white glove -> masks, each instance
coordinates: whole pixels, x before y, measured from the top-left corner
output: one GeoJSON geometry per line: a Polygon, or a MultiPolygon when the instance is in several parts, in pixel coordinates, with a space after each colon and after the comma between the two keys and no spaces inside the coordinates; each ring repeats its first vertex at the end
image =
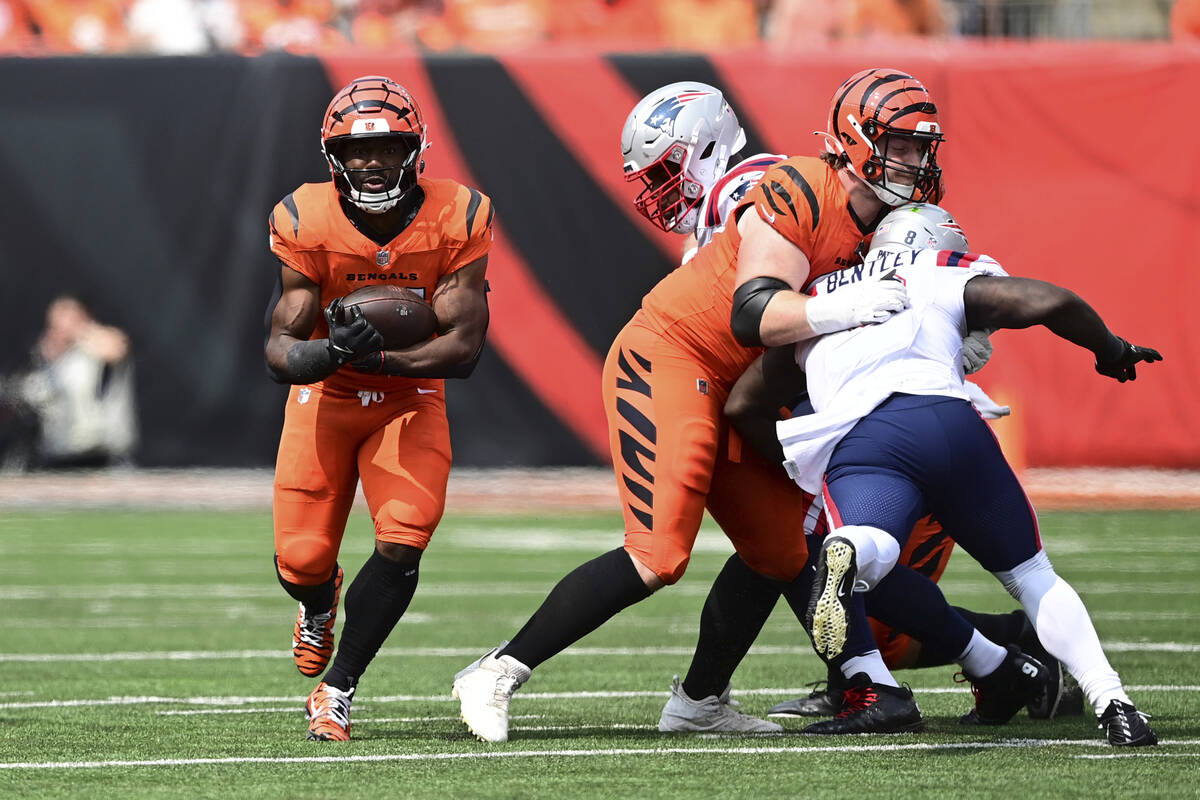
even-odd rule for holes
{"type": "Polygon", "coordinates": [[[993,347],[990,341],[988,330],[971,331],[963,340],[962,364],[966,374],[972,374],[977,372],[987,364],[993,353],[993,347]]]}
{"type": "Polygon", "coordinates": [[[908,307],[907,289],[902,281],[884,278],[850,285],[833,292],[809,298],[806,309],[808,323],[813,332],[820,335],[885,321],[894,314],[908,307]]]}

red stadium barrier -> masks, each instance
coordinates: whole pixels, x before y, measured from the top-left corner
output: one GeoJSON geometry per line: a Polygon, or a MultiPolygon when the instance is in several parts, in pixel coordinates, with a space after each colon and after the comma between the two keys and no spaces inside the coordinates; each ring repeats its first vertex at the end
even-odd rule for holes
{"type": "Polygon", "coordinates": [[[497,238],[490,269],[492,320],[488,347],[472,379],[449,388],[456,462],[463,466],[596,464],[608,457],[598,375],[608,346],[648,290],[674,265],[677,243],[630,212],[635,189],[620,179],[620,128],[635,99],[662,84],[690,78],[720,85],[738,110],[750,141],[747,152],[817,153],[832,92],[846,76],[869,66],[893,66],[920,76],[936,97],[948,139],[940,153],[949,184],[945,205],[961,220],[975,248],[996,257],[1014,274],[1049,280],[1076,289],[1126,338],[1160,350],[1166,358],[1123,386],[1094,374],[1089,355],[1041,330],[996,333],[996,356],[977,381],[1014,412],[996,428],[1014,462],[1031,466],[1130,466],[1200,468],[1200,343],[1189,314],[1200,289],[1200,267],[1191,238],[1200,228],[1200,158],[1192,142],[1200,117],[1200,48],[1160,44],[920,42],[890,45],[873,42],[792,53],[640,54],[547,50],[490,56],[286,57],[0,59],[9,134],[0,138],[0,153],[9,191],[0,194],[0,248],[8,268],[0,309],[11,346],[0,352],[0,379],[25,364],[47,302],[60,291],[81,293],[102,321],[128,331],[137,361],[143,436],[137,462],[147,466],[249,466],[270,464],[277,444],[282,390],[263,377],[261,311],[280,272],[265,245],[267,213],[301,181],[329,179],[317,147],[317,122],[335,86],[361,73],[385,73],[411,85],[430,122],[429,175],[457,178],[486,192],[495,201],[497,238]],[[187,97],[186,113],[147,113],[164,98],[187,97]]]}
{"type": "MultiPolygon", "coordinates": [[[[1200,94],[1200,51],[1161,45],[1123,44],[1054,44],[913,44],[882,52],[842,48],[785,55],[754,52],[711,56],[708,61],[738,110],[772,151],[815,154],[821,144],[810,132],[824,127],[830,95],[843,78],[864,67],[885,65],[907,70],[923,80],[937,99],[948,140],[941,151],[949,189],[945,204],[963,223],[975,248],[999,259],[1012,274],[1040,278],[1071,287],[1093,304],[1120,335],[1163,351],[1165,362],[1145,369],[1137,383],[1119,385],[1094,374],[1089,355],[1041,330],[995,334],[996,356],[977,381],[1015,410],[1005,435],[1013,454],[1031,466],[1114,465],[1200,466],[1200,344],[1187,311],[1200,292],[1200,272],[1191,235],[1200,230],[1200,158],[1191,143],[1200,113],[1192,100],[1200,94]]],[[[617,127],[627,109],[589,108],[588,84],[580,76],[610,73],[598,65],[603,55],[532,55],[507,56],[504,63],[552,121],[568,149],[592,142],[575,157],[583,164],[611,163],[615,175],[617,127]],[[600,119],[612,124],[606,139],[589,128],[600,119]],[[595,141],[610,141],[612,154],[591,152],[595,141]],[[589,131],[563,130],[572,118],[589,131]],[[546,103],[570,104],[571,109],[545,108],[546,103]]],[[[662,82],[677,79],[687,66],[663,59],[662,82]]],[[[505,213],[547,213],[535,205],[505,213]]],[[[382,72],[398,66],[383,60],[372,62],[382,72]]]]}

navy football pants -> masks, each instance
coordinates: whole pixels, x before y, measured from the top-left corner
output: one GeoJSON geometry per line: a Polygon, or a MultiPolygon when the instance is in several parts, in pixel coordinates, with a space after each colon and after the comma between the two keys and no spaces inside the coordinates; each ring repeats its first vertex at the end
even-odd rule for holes
{"type": "Polygon", "coordinates": [[[1042,548],[1036,517],[1025,493],[1003,455],[993,433],[968,401],[944,397],[895,394],[864,418],[838,443],[826,471],[827,507],[836,525],[868,525],[884,530],[899,541],[902,549],[917,519],[931,512],[955,541],[989,572],[1009,570],[1033,557],[1042,548]]]}

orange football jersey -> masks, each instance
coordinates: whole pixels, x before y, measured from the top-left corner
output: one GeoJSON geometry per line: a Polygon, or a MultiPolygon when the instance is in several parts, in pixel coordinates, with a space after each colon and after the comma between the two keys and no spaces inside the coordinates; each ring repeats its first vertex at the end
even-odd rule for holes
{"type": "MultiPolygon", "coordinates": [[[[642,311],[647,323],[667,337],[682,344],[713,372],[710,378],[732,384],[763,349],[742,347],[734,338],[730,325],[740,237],[736,224],[730,224],[690,261],[665,277],[643,298],[642,311]]],[[[849,196],[834,170],[815,157],[792,157],[772,166],[732,213],[735,220],[752,203],[764,221],[804,252],[811,263],[808,281],[857,262],[858,245],[871,232],[874,219],[861,224],[849,209],[849,196]]]]}
{"type": "MultiPolygon", "coordinates": [[[[382,247],[359,231],[343,212],[332,182],[304,184],[276,205],[269,218],[271,251],[285,264],[319,285],[322,309],[334,299],[371,284],[386,284],[408,288],[429,300],[440,279],[488,253],[491,248],[493,207],[488,196],[449,179],[419,179],[426,197],[414,220],[394,239],[382,247]]],[[[359,373],[347,364],[323,381],[326,386],[349,391],[395,389],[418,379],[423,387],[435,386],[434,380],[359,373]]],[[[327,338],[329,330],[322,314],[311,338],[327,338]]]]}

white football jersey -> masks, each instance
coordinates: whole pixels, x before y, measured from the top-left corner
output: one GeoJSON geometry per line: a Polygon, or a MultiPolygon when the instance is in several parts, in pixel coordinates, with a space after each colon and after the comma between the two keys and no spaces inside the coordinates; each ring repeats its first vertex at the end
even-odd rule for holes
{"type": "Polygon", "coordinates": [[[684,255],[682,262],[686,263],[719,232],[723,229],[732,211],[745,195],[761,178],[770,167],[787,157],[782,155],[768,154],[759,154],[743,160],[726,171],[707,194],[701,204],[695,233],[698,246],[684,255]]]}
{"type": "Polygon", "coordinates": [[[864,280],[876,280],[889,273],[906,284],[910,307],[882,322],[824,336],[797,344],[797,361],[806,371],[809,395],[816,413],[779,422],[776,428],[786,456],[785,467],[807,492],[819,492],[828,460],[838,441],[863,417],[894,393],[954,397],[969,401],[962,364],[962,338],[967,334],[963,293],[966,282],[980,275],[1005,276],[1003,268],[988,256],[947,251],[925,250],[878,254],[863,264],[819,277],[808,288],[810,294],[826,294],[864,280]]]}

